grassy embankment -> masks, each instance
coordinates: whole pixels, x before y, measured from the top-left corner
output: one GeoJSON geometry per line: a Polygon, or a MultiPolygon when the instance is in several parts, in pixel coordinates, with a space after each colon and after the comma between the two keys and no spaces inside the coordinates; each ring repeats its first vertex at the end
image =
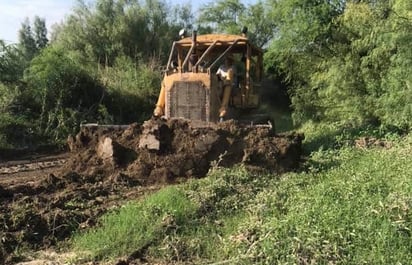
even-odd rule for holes
{"type": "Polygon", "coordinates": [[[101,220],[101,226],[73,238],[73,249],[88,251],[90,257],[100,260],[109,260],[132,255],[138,257],[142,253],[151,260],[160,261],[165,264],[189,262],[195,264],[412,264],[412,137],[392,138],[392,148],[373,147],[365,149],[345,145],[343,134],[329,126],[317,127],[305,126],[306,147],[310,154],[301,171],[280,176],[251,174],[241,167],[229,169],[215,169],[204,179],[191,181],[185,184],[166,188],[138,202],[132,202],[119,209],[108,214],[101,220]],[[343,144],[336,148],[336,142],[343,144]]]}

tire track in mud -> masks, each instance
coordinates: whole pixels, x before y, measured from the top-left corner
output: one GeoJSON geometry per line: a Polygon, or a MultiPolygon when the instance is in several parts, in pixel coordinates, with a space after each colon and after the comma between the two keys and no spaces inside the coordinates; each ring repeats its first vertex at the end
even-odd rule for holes
{"type": "Polygon", "coordinates": [[[66,158],[62,158],[62,159],[53,160],[39,161],[14,161],[11,163],[5,162],[7,163],[1,163],[0,166],[0,176],[3,175],[12,174],[21,172],[32,171],[50,168],[59,167],[65,164],[67,160],[66,158]]]}
{"type": "Polygon", "coordinates": [[[136,199],[156,191],[162,187],[162,185],[145,186],[123,174],[114,174],[109,176],[95,175],[82,175],[75,172],[62,171],[70,153],[38,157],[33,156],[23,160],[0,162],[0,264],[17,264],[25,254],[20,253],[19,249],[24,248],[34,251],[52,249],[60,242],[68,238],[75,231],[86,229],[96,224],[99,217],[107,211],[120,206],[126,201],[136,199]]]}
{"type": "Polygon", "coordinates": [[[26,156],[23,158],[6,161],[0,161],[0,185],[4,188],[13,185],[24,184],[44,178],[50,174],[58,174],[61,168],[67,161],[69,157],[69,153],[63,153],[59,154],[43,155],[38,155],[26,156]]]}

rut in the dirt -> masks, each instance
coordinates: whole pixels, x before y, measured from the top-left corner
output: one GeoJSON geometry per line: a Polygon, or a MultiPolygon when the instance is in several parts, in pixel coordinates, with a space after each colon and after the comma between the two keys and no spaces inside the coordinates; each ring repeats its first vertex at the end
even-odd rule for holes
{"type": "Polygon", "coordinates": [[[264,169],[273,172],[280,173],[291,170],[297,167],[301,156],[301,143],[303,138],[301,134],[293,133],[276,135],[271,129],[264,127],[240,126],[231,121],[200,127],[188,121],[178,119],[165,121],[151,119],[142,125],[134,124],[125,129],[91,127],[83,128],[77,136],[69,138],[69,144],[72,154],[65,166],[66,172],[75,171],[83,175],[92,175],[96,174],[113,175],[124,174],[133,179],[139,180],[143,184],[174,182],[181,178],[204,177],[213,165],[228,167],[241,163],[254,168],[264,169]]]}
{"type": "Polygon", "coordinates": [[[24,258],[19,254],[21,249],[39,250],[51,247],[71,236],[72,232],[80,230],[95,225],[99,217],[109,209],[120,205],[126,200],[132,200],[158,187],[143,187],[121,175],[114,178],[105,178],[101,176],[83,176],[72,172],[67,174],[56,176],[52,174],[43,177],[38,175],[38,180],[8,185],[0,184],[0,264],[15,264],[24,258]]]}

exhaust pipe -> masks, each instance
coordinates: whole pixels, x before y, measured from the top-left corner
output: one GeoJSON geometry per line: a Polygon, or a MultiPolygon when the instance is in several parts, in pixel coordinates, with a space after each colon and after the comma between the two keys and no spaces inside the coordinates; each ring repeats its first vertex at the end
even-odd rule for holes
{"type": "Polygon", "coordinates": [[[198,31],[194,30],[192,32],[192,45],[193,47],[192,52],[190,56],[190,62],[191,66],[190,67],[192,68],[192,72],[193,72],[197,73],[198,71],[197,65],[196,67],[192,67],[197,64],[198,59],[197,52],[196,54],[197,38],[197,32],[198,31]]]}

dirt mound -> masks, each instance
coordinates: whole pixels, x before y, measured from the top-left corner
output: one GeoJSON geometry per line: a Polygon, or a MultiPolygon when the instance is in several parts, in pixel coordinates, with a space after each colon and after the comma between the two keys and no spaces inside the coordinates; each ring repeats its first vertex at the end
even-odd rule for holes
{"type": "Polygon", "coordinates": [[[85,127],[74,137],[69,137],[69,144],[72,154],[65,166],[64,172],[74,171],[83,175],[90,175],[103,174],[109,176],[121,173],[130,178],[143,184],[164,183],[171,183],[180,179],[204,177],[212,165],[227,167],[242,163],[250,167],[268,170],[272,172],[281,173],[297,167],[301,156],[301,143],[303,136],[295,133],[276,135],[267,127],[238,126],[233,120],[217,124],[195,124],[185,120],[158,120],[152,119],[141,125],[137,124],[130,125],[127,129],[119,128],[85,127]]]}

